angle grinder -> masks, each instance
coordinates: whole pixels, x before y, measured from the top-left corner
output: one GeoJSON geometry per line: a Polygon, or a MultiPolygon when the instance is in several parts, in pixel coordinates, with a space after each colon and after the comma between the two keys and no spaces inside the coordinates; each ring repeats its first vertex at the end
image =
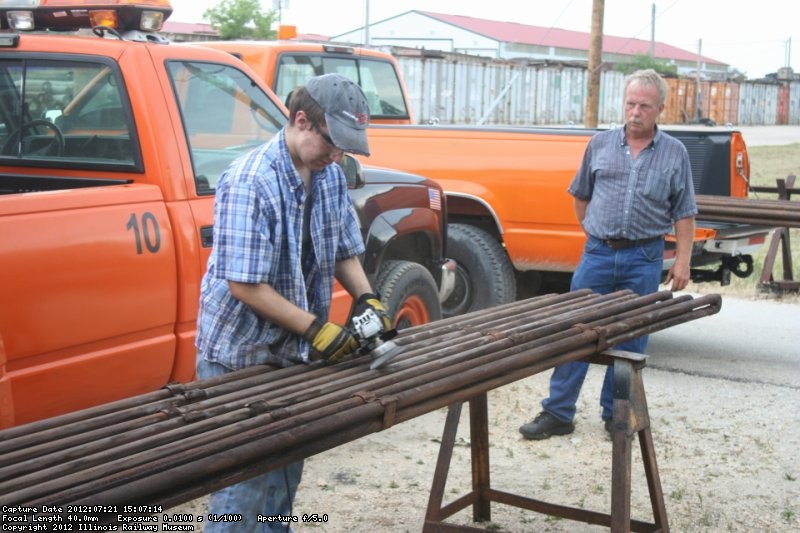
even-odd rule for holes
{"type": "Polygon", "coordinates": [[[396,344],[392,339],[397,335],[397,329],[392,329],[387,331],[383,331],[381,320],[373,309],[367,309],[363,314],[352,317],[352,331],[360,346],[357,352],[362,355],[369,354],[373,359],[369,369],[380,368],[402,352],[404,347],[396,344]]]}

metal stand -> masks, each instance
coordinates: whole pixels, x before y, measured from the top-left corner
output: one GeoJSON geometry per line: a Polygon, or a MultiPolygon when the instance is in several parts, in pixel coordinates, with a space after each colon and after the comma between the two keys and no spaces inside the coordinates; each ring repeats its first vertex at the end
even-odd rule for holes
{"type": "MultiPolygon", "coordinates": [[[[765,259],[759,283],[759,288],[765,291],[780,294],[787,292],[795,292],[800,290],[800,281],[795,281],[793,277],[793,270],[790,237],[790,231],[788,227],[781,227],[774,231],[765,259]],[[779,248],[780,248],[783,268],[783,278],[778,280],[774,278],[773,272],[779,248]]],[[[796,177],[791,175],[784,179],[777,179],[777,187],[773,188],[765,187],[751,187],[752,191],[777,193],[778,199],[790,201],[792,192],[796,192],[794,185],[796,177]]]]}
{"type": "Polygon", "coordinates": [[[469,400],[472,467],[472,491],[444,506],[444,492],[463,402],[449,407],[425,518],[423,532],[464,531],[486,531],[481,528],[448,524],[443,521],[472,504],[474,522],[491,521],[491,502],[501,503],[549,515],[609,527],[612,532],[668,532],[669,530],[661,483],[658,473],[641,373],[646,357],[641,354],[612,350],[603,353],[589,358],[590,363],[614,365],[614,401],[612,425],[612,488],[611,513],[607,514],[555,504],[492,489],[490,481],[487,395],[483,393],[469,400]],[[630,519],[632,440],[638,434],[654,519],[653,524],[630,519]]]}

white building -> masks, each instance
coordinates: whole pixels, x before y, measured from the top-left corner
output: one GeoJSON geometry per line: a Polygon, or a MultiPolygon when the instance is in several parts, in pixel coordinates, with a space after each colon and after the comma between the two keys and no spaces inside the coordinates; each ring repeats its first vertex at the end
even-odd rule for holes
{"type": "MultiPolygon", "coordinates": [[[[590,33],[454,15],[449,15],[425,11],[413,10],[331,38],[335,41],[376,46],[386,45],[464,53],[502,59],[528,59],[559,62],[588,61],[590,33]]],[[[678,74],[693,74],[699,65],[703,77],[714,79],[723,78],[730,65],[660,42],[651,43],[645,40],[604,35],[602,57],[604,62],[614,63],[627,61],[636,56],[648,55],[654,48],[654,57],[658,60],[669,62],[677,66],[678,74]]]]}

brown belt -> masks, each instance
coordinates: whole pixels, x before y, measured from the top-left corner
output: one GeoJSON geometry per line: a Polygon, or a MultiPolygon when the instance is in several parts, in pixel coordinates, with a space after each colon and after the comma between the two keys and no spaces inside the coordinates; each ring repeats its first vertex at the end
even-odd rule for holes
{"type": "Polygon", "coordinates": [[[599,239],[607,246],[615,250],[632,248],[663,239],[663,236],[656,236],[648,238],[632,240],[628,239],[599,239]]]}

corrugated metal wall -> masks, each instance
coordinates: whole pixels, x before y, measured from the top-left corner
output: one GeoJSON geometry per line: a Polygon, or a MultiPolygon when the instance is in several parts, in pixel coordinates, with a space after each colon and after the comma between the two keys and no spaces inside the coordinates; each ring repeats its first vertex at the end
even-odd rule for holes
{"type": "Polygon", "coordinates": [[[789,83],[789,111],[788,124],[795,125],[800,125],[800,81],[798,81],[789,83]]]}
{"type": "MultiPolygon", "coordinates": [[[[457,54],[443,54],[435,57],[397,55],[411,98],[411,102],[417,121],[421,123],[524,125],[583,125],[588,76],[586,69],[578,66],[533,65],[457,54]]],[[[699,85],[701,118],[713,120],[716,124],[749,125],[800,124],[800,82],[767,83],[761,82],[717,82],[701,81],[699,85]]],[[[697,118],[697,80],[685,78],[669,78],[670,93],[660,122],[667,124],[689,123],[697,118]]],[[[615,71],[604,71],[601,76],[598,119],[602,124],[619,124],[623,122],[622,105],[625,75],[615,71]]]]}

